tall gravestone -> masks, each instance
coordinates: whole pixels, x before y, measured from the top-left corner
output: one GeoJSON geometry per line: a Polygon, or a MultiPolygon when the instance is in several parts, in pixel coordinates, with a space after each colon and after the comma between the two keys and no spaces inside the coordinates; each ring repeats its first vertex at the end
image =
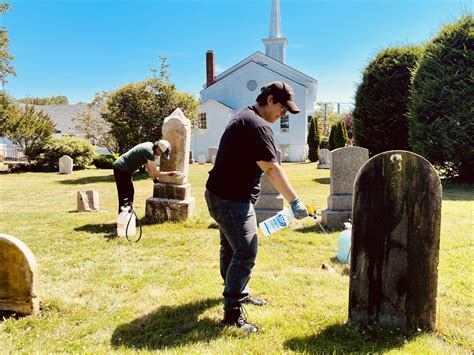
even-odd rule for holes
{"type": "Polygon", "coordinates": [[[352,201],[353,187],[356,175],[361,166],[369,159],[369,153],[367,149],[359,147],[344,147],[330,151],[330,195],[328,198],[328,208],[322,211],[322,223],[329,228],[337,228],[344,227],[344,222],[346,222],[351,218],[352,210],[352,201]]]}
{"type": "MultiPolygon", "coordinates": [[[[255,206],[255,210],[258,223],[279,213],[284,207],[284,198],[275,188],[270,182],[265,173],[261,178],[260,182],[261,186],[261,190],[259,198],[255,206]]],[[[277,150],[277,158],[280,165],[281,163],[281,157],[282,155],[280,150],[277,150]]]]}
{"type": "Polygon", "coordinates": [[[73,168],[73,159],[70,157],[66,155],[63,155],[59,160],[59,173],[62,174],[72,174],[73,168]]]}
{"type": "Polygon", "coordinates": [[[407,151],[389,151],[377,155],[370,159],[360,170],[354,186],[354,203],[352,233],[352,254],[350,274],[349,313],[349,323],[356,325],[365,325],[376,324],[406,328],[434,330],[436,317],[437,273],[439,253],[442,190],[439,178],[433,166],[421,156],[407,151]]]}
{"type": "Polygon", "coordinates": [[[36,293],[36,289],[38,281],[38,275],[36,259],[27,245],[20,240],[12,236],[5,234],[0,234],[0,315],[3,313],[15,313],[19,315],[34,315],[39,313],[39,299],[36,293]]]}
{"type": "Polygon", "coordinates": [[[194,213],[195,199],[191,195],[191,186],[188,182],[189,166],[189,157],[191,133],[191,123],[185,116],[179,107],[173,113],[164,120],[162,129],[163,139],[169,141],[171,148],[171,155],[169,160],[160,160],[160,171],[180,171],[184,175],[180,177],[168,176],[160,177],[159,182],[154,185],[153,197],[150,197],[146,202],[146,217],[151,222],[158,223],[166,221],[182,221],[186,219],[194,213]]]}
{"type": "Polygon", "coordinates": [[[317,165],[317,169],[329,169],[330,167],[330,151],[327,149],[321,149],[319,152],[319,160],[317,165]]]}

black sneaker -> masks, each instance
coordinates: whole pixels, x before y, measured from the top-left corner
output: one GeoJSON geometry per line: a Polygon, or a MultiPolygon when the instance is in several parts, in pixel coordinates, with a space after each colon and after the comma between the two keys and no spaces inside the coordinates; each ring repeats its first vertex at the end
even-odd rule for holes
{"type": "Polygon", "coordinates": [[[246,299],[242,301],[242,303],[254,305],[258,306],[262,306],[267,305],[268,302],[266,300],[262,299],[255,298],[250,295],[246,298],[246,299]]]}
{"type": "Polygon", "coordinates": [[[258,328],[255,326],[247,322],[245,309],[242,304],[236,308],[229,309],[224,311],[224,318],[223,323],[226,325],[235,326],[250,334],[258,332],[258,328]]]}

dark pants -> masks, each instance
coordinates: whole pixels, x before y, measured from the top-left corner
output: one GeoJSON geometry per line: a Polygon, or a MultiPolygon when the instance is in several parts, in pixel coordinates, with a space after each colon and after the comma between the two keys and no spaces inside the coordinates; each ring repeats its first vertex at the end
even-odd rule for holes
{"type": "Polygon", "coordinates": [[[255,261],[257,255],[258,247],[257,222],[254,208],[252,204],[232,201],[221,198],[206,190],[205,195],[206,200],[210,214],[219,225],[220,233],[220,271],[225,283],[223,295],[224,297],[224,309],[230,309],[238,305],[249,296],[247,287],[255,261]]]}
{"type": "Polygon", "coordinates": [[[134,193],[134,188],[132,178],[132,173],[127,172],[123,172],[114,167],[114,171],[115,181],[117,189],[118,195],[118,203],[119,205],[118,210],[119,214],[121,211],[121,207],[125,205],[125,201],[127,198],[129,205],[133,205],[134,193]]]}

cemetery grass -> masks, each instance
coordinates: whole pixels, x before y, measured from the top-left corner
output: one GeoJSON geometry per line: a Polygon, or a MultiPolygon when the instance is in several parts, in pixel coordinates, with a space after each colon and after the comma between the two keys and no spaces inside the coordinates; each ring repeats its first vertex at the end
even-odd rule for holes
{"type": "MultiPolygon", "coordinates": [[[[474,350],[473,283],[473,228],[474,192],[471,186],[449,184],[444,186],[437,308],[437,331],[433,333],[413,332],[376,328],[356,329],[346,325],[349,281],[347,267],[335,261],[339,231],[330,231],[327,236],[313,220],[297,221],[290,228],[266,238],[260,235],[259,252],[250,285],[253,295],[267,299],[270,304],[264,307],[247,306],[250,321],[259,325],[259,334],[247,336],[232,328],[222,326],[222,281],[219,274],[218,231],[208,214],[203,196],[207,173],[211,165],[190,165],[190,181],[196,202],[195,215],[186,222],[143,225],[143,239],[137,244],[122,239],[110,239],[115,234],[116,194],[112,170],[84,170],[68,175],[53,173],[27,173],[0,175],[1,205],[0,231],[19,238],[29,246],[36,258],[39,270],[38,294],[43,305],[40,317],[10,318],[0,321],[0,353],[111,353],[149,352],[160,351],[170,353],[341,353],[356,352],[419,353],[469,353],[474,350]],[[76,213],[76,192],[89,189],[99,190],[100,213],[76,213]],[[322,263],[328,263],[336,270],[331,273],[321,269],[322,263]]],[[[324,209],[329,191],[329,170],[316,170],[314,163],[284,164],[284,168],[302,200],[324,209]]],[[[145,201],[152,193],[151,180],[138,176],[135,180],[137,214],[144,216],[145,201]]]]}

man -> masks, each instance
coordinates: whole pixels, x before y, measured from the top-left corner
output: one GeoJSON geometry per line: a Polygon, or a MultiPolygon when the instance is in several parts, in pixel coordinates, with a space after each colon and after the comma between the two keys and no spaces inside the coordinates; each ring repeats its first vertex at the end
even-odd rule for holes
{"type": "Polygon", "coordinates": [[[159,171],[155,162],[155,157],[160,157],[166,160],[170,159],[171,148],[170,143],[166,140],[162,139],[153,143],[149,142],[142,143],[137,145],[119,157],[114,163],[114,175],[117,188],[119,205],[118,212],[121,213],[121,207],[125,205],[127,199],[129,204],[133,204],[134,196],[134,188],[132,178],[132,174],[141,166],[145,164],[146,169],[150,177],[154,180],[162,176],[179,176],[183,174],[179,171],[165,172],[159,171]]]}
{"type": "Polygon", "coordinates": [[[248,323],[242,311],[241,303],[249,303],[263,306],[267,302],[250,296],[247,287],[258,250],[257,223],[254,207],[260,193],[260,178],[263,172],[289,203],[296,218],[300,219],[308,216],[307,210],[290,184],[284,171],[278,163],[273,135],[270,125],[287,112],[298,113],[299,109],[294,101],[294,94],[290,85],[280,81],[276,81],[263,86],[254,106],[250,106],[237,113],[227,126],[221,139],[214,167],[209,173],[205,195],[210,215],[218,222],[220,233],[220,271],[224,281],[224,324],[234,325],[250,333],[255,333],[259,330],[253,325],[248,323]]]}

